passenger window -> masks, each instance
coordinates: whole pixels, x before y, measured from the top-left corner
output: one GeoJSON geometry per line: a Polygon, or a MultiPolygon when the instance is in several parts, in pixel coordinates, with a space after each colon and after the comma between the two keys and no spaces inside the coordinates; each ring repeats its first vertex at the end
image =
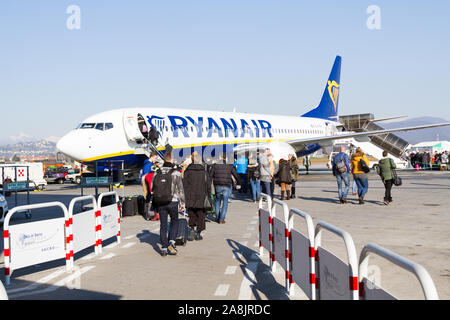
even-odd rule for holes
{"type": "Polygon", "coordinates": [[[104,123],[98,123],[97,125],[96,123],[95,129],[98,130],[103,131],[104,129],[104,123]]]}
{"type": "Polygon", "coordinates": [[[105,123],[105,127],[104,130],[108,130],[113,128],[113,126],[114,128],[113,123],[105,123]]]}

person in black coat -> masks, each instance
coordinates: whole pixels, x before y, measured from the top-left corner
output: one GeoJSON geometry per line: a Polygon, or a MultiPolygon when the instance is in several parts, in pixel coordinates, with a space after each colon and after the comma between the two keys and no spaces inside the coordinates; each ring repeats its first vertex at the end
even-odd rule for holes
{"type": "Polygon", "coordinates": [[[185,205],[188,211],[190,231],[189,238],[192,241],[195,235],[195,240],[202,240],[203,238],[201,232],[206,229],[205,222],[206,212],[205,205],[205,201],[209,196],[211,192],[211,181],[206,168],[202,163],[200,155],[196,154],[192,156],[192,162],[184,172],[183,185],[185,192],[185,199],[186,203],[185,205]],[[196,226],[196,235],[194,229],[196,226]]]}
{"type": "Polygon", "coordinates": [[[284,196],[286,191],[286,200],[290,200],[290,185],[292,181],[291,176],[291,170],[290,166],[289,161],[288,161],[284,159],[280,159],[279,164],[279,169],[276,176],[277,182],[281,187],[281,200],[285,200],[284,196]]]}

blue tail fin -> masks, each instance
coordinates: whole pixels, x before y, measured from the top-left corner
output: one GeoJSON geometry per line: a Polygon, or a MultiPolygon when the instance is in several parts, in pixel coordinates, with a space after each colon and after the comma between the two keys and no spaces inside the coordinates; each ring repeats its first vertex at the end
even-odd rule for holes
{"type": "Polygon", "coordinates": [[[324,119],[335,121],[337,121],[336,117],[338,113],[338,104],[340,84],[341,57],[337,56],[334,63],[332,70],[325,88],[325,90],[319,105],[314,109],[302,115],[302,117],[308,117],[324,119]]]}

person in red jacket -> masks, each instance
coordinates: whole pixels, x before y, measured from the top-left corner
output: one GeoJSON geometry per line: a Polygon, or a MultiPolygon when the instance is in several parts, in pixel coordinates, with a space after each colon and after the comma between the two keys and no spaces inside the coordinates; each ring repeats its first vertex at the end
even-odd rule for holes
{"type": "MultiPolygon", "coordinates": [[[[155,173],[155,168],[152,168],[151,172],[143,176],[142,180],[142,184],[144,193],[145,203],[145,208],[146,216],[148,217],[150,216],[150,212],[153,209],[151,204],[152,194],[151,188],[152,182],[153,177],[155,173]]],[[[159,214],[157,212],[150,221],[156,221],[160,220],[159,214]]]]}

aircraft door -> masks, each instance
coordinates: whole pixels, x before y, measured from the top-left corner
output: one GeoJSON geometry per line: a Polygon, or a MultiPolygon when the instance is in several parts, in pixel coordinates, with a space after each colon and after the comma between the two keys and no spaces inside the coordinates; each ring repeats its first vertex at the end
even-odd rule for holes
{"type": "Polygon", "coordinates": [[[127,136],[130,141],[139,142],[143,143],[142,142],[144,138],[144,137],[139,127],[138,120],[138,115],[135,113],[124,112],[123,119],[124,129],[127,136]]]}

